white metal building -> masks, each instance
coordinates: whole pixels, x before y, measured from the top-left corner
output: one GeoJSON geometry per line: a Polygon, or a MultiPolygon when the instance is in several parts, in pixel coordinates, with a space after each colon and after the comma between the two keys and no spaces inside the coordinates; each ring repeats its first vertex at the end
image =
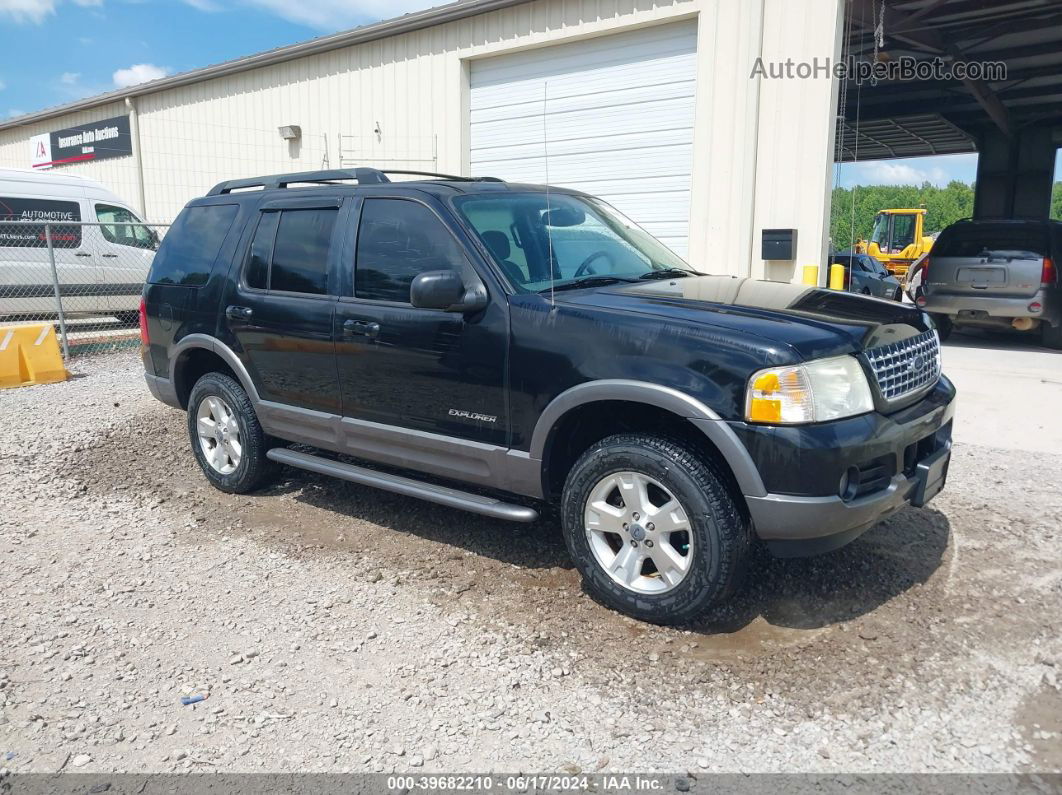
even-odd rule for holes
{"type": "Polygon", "coordinates": [[[69,158],[52,166],[93,177],[141,208],[149,220],[170,221],[184,203],[223,179],[279,172],[362,165],[480,175],[572,186],[603,196],[705,270],[783,280],[798,278],[800,264],[824,261],[837,103],[837,81],[824,74],[806,79],[768,80],[751,75],[758,57],[769,63],[841,56],[843,0],[468,0],[446,6],[167,78],[0,123],[0,167],[43,165],[40,140],[62,148],[80,143],[69,132],[93,123],[128,116],[128,150],[107,159],[69,158]],[[761,260],[761,231],[774,228],[797,230],[793,260],[761,260]]]}

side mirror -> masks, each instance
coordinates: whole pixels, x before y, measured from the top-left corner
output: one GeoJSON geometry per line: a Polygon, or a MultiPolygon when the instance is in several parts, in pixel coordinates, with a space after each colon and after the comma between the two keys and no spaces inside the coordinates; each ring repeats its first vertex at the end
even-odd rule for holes
{"type": "Polygon", "coordinates": [[[450,270],[420,272],[413,280],[410,287],[410,302],[414,307],[464,313],[476,311],[485,307],[488,300],[486,291],[480,283],[467,288],[458,273],[450,270]]]}

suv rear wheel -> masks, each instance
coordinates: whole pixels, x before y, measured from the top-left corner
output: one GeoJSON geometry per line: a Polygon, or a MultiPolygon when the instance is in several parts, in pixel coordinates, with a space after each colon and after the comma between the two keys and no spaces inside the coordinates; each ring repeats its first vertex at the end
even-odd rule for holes
{"type": "Polygon", "coordinates": [[[277,467],[266,455],[269,444],[246,393],[240,384],[228,375],[212,372],[201,377],[192,389],[189,400],[187,417],[189,434],[195,456],[207,479],[218,489],[232,493],[246,493],[265,486],[275,475],[277,467]]]}
{"type": "Polygon", "coordinates": [[[607,438],[589,448],[573,466],[563,490],[562,519],[566,544],[590,594],[609,607],[639,619],[660,624],[686,623],[729,595],[739,586],[750,545],[750,527],[726,484],[710,464],[677,442],[647,435],[625,434],[607,438]]]}
{"type": "Polygon", "coordinates": [[[1041,338],[1042,344],[1046,347],[1054,349],[1062,349],[1062,319],[1059,325],[1052,325],[1046,321],[1042,321],[1041,332],[1041,338]]]}

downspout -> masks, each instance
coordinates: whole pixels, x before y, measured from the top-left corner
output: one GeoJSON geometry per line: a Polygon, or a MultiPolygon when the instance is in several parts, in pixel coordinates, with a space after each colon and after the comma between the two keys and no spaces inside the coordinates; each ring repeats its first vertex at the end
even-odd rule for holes
{"type": "Polygon", "coordinates": [[[134,97],[126,97],[124,103],[129,112],[132,155],[136,171],[137,204],[136,208],[139,212],[143,220],[148,220],[146,210],[144,173],[142,160],[138,113],[134,97]]]}

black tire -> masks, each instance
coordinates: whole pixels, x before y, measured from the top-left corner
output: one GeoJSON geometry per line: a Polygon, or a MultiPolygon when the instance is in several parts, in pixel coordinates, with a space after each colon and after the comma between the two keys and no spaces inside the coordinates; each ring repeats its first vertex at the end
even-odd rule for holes
{"type": "Polygon", "coordinates": [[[1062,349],[1062,319],[1059,325],[1052,325],[1046,321],[1042,321],[1041,328],[1041,341],[1043,346],[1052,349],[1062,349]]]}
{"type": "Polygon", "coordinates": [[[187,425],[194,455],[208,481],[215,487],[224,492],[242,494],[262,488],[274,479],[279,467],[265,455],[270,446],[270,440],[262,429],[249,398],[242,386],[230,376],[214,371],[201,377],[193,387],[188,402],[187,425]],[[239,440],[242,448],[239,463],[231,473],[224,474],[211,466],[204,454],[197,429],[197,416],[201,403],[211,397],[220,397],[231,409],[239,430],[239,440]]]}
{"type": "Polygon", "coordinates": [[[643,621],[659,624],[677,624],[688,622],[731,595],[740,585],[751,545],[751,525],[726,482],[711,463],[677,441],[648,435],[624,434],[607,437],[584,452],[570,472],[564,487],[561,509],[563,531],[569,553],[581,573],[587,592],[606,606],[643,621]],[[598,561],[591,548],[584,519],[585,505],[596,485],[610,474],[627,471],[642,474],[660,483],[677,499],[686,513],[691,530],[693,559],[683,579],[670,590],[660,594],[639,593],[615,582],[598,561]]]}
{"type": "Polygon", "coordinates": [[[934,314],[933,319],[937,328],[939,338],[941,342],[946,341],[950,336],[953,330],[954,325],[950,318],[946,315],[934,314]]]}

